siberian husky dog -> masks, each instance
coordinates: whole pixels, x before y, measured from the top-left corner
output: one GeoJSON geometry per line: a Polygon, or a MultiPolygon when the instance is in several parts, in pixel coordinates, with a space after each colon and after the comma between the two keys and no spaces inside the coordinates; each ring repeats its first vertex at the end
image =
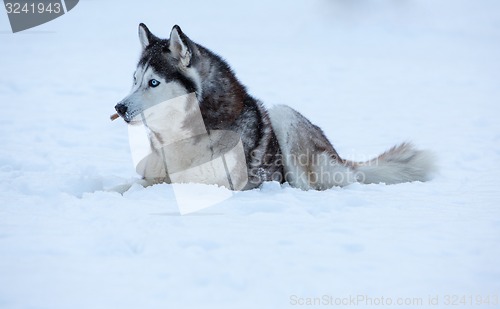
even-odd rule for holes
{"type": "Polygon", "coordinates": [[[168,39],[161,39],[152,34],[142,22],[139,26],[139,35],[142,51],[133,79],[131,93],[115,106],[117,113],[131,127],[139,125],[144,127],[149,140],[149,152],[135,165],[145,184],[161,183],[194,182],[223,185],[236,191],[255,188],[268,181],[288,182],[291,186],[306,190],[312,189],[323,190],[336,186],[345,186],[356,182],[393,184],[412,181],[426,181],[430,179],[434,170],[434,160],[429,152],[416,149],[411,143],[405,143],[394,147],[377,157],[366,162],[354,162],[342,159],[320,129],[295,110],[283,105],[276,106],[267,111],[263,104],[249,94],[224,60],[208,49],[194,42],[184,34],[179,26],[174,26],[168,39]],[[223,159],[214,164],[216,158],[223,159]]]}

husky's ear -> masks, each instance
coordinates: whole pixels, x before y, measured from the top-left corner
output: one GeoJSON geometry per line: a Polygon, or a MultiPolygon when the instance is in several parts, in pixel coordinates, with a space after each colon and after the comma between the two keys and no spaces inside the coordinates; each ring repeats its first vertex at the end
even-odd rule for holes
{"type": "Polygon", "coordinates": [[[148,46],[156,39],[157,39],[156,36],[153,35],[145,24],[141,23],[140,23],[138,28],[139,38],[142,48],[144,49],[148,46]]]}
{"type": "Polygon", "coordinates": [[[179,26],[175,25],[172,29],[170,36],[169,44],[169,48],[173,56],[180,61],[181,64],[186,67],[190,65],[192,54],[191,48],[189,46],[189,38],[184,34],[179,26]]]}

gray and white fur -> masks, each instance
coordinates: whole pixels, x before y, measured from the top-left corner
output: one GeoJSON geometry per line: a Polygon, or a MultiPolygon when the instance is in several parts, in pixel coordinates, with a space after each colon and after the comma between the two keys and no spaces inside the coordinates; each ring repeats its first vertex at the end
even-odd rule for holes
{"type": "MultiPolygon", "coordinates": [[[[411,144],[405,143],[391,149],[373,160],[360,163],[342,159],[320,129],[298,112],[289,107],[280,105],[267,111],[261,103],[250,95],[236,77],[226,62],[213,52],[189,39],[177,25],[173,27],[169,39],[161,39],[152,34],[144,24],[139,24],[139,35],[142,51],[138,65],[134,75],[134,83],[130,94],[115,106],[117,113],[130,125],[150,119],[165,119],[165,124],[150,129],[152,143],[168,139],[169,115],[163,115],[160,110],[152,114],[150,108],[163,101],[192,93],[196,94],[204,124],[208,133],[223,130],[237,133],[243,145],[249,182],[244,189],[256,188],[266,181],[288,182],[291,186],[307,190],[312,189],[323,190],[336,186],[344,186],[355,182],[392,184],[411,181],[426,181],[430,179],[435,168],[433,157],[429,152],[415,149],[411,144]]],[[[146,162],[147,167],[140,172],[146,183],[171,182],[170,178],[162,163],[162,155],[157,151],[146,162]]],[[[198,148],[199,155],[212,151],[215,144],[198,148]]],[[[181,156],[185,154],[173,151],[170,156],[181,156]]],[[[187,118],[185,128],[190,131],[187,118]]]]}

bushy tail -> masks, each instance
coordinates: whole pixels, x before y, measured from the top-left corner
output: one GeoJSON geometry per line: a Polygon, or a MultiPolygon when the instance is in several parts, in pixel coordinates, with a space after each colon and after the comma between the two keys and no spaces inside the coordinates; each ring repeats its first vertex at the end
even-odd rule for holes
{"type": "Polygon", "coordinates": [[[431,179],[436,170],[435,158],[431,152],[416,149],[411,143],[403,143],[388,150],[376,158],[366,162],[358,163],[352,163],[358,177],[358,181],[366,184],[375,183],[381,183],[392,184],[415,181],[427,181],[431,179]]]}

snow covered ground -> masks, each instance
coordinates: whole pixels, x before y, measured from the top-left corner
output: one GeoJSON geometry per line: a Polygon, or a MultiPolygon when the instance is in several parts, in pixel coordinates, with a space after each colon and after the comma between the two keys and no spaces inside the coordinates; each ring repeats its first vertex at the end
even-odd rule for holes
{"type": "Polygon", "coordinates": [[[81,1],[71,12],[47,24],[13,35],[6,14],[0,11],[0,308],[260,308],[333,307],[340,301],[347,307],[451,307],[454,301],[461,307],[500,307],[500,195],[497,182],[500,166],[500,1],[492,0],[322,0],[273,3],[262,0],[238,4],[233,1],[81,1]],[[144,21],[154,33],[165,38],[176,23],[193,39],[225,57],[252,94],[270,105],[284,103],[296,108],[325,130],[340,154],[349,159],[365,160],[406,139],[437,153],[441,173],[431,182],[394,185],[357,185],[320,192],[305,192],[270,182],[258,190],[242,192],[220,204],[189,216],[180,216],[170,186],[134,187],[122,196],[102,190],[136,177],[130,155],[125,123],[108,121],[115,104],[128,93],[139,50],[137,24],[144,21]]]}

